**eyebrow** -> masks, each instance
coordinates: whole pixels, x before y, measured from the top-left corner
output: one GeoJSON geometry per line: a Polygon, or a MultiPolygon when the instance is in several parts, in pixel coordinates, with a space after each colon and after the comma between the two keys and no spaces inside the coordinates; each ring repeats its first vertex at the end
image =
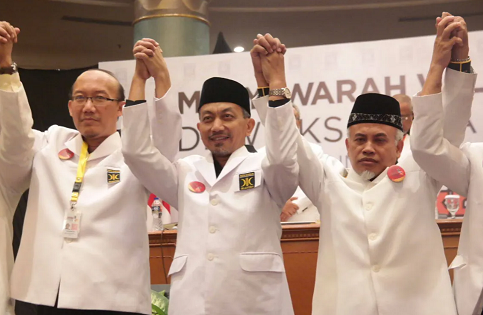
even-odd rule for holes
{"type": "MultiPolygon", "coordinates": [[[[231,112],[235,114],[235,110],[234,112],[233,108],[226,108],[222,110],[221,109],[221,113],[231,112]]],[[[201,110],[200,115],[210,114],[213,115],[215,114],[211,111],[209,110],[203,110],[202,108],[202,112],[201,110]]]]}
{"type": "MultiPolygon", "coordinates": [[[[97,90],[93,92],[95,93],[93,94],[98,94],[102,93],[110,95],[109,94],[106,90],[97,90]]],[[[79,90],[74,90],[73,94],[81,93],[85,93],[85,91],[81,90],[77,89],[79,90]]]]}
{"type": "Polygon", "coordinates": [[[383,133],[379,133],[374,136],[375,137],[387,137],[387,134],[383,133]]]}

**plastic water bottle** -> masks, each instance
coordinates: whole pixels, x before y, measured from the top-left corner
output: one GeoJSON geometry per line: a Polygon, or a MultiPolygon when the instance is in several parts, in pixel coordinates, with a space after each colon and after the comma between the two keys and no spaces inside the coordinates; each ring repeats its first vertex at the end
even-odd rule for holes
{"type": "Polygon", "coordinates": [[[163,229],[162,216],[162,204],[160,200],[156,197],[153,202],[151,207],[152,211],[153,221],[153,229],[156,231],[162,231],[163,229]]]}

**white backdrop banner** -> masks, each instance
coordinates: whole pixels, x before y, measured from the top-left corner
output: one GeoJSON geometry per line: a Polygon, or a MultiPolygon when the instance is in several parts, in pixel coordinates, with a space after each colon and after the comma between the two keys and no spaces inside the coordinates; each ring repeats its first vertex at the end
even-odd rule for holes
{"type": "MultiPolygon", "coordinates": [[[[338,158],[347,166],[348,162],[345,145],[347,119],[356,97],[362,93],[375,92],[391,95],[403,93],[413,95],[420,91],[428,70],[435,36],[422,37],[295,48],[288,48],[285,60],[288,87],[292,90],[293,100],[300,108],[302,120],[302,134],[310,141],[319,143],[326,153],[338,158]]],[[[178,106],[183,118],[183,130],[179,157],[195,154],[205,154],[206,150],[201,141],[197,128],[198,116],[196,112],[203,82],[210,77],[217,76],[233,79],[245,85],[251,95],[255,95],[257,87],[253,72],[250,56],[248,52],[214,55],[166,58],[171,76],[172,87],[167,97],[172,106],[178,106]]],[[[483,142],[483,77],[480,75],[477,82],[472,117],[467,129],[466,140],[473,142],[483,142]]],[[[101,62],[99,67],[113,72],[128,92],[135,67],[134,59],[129,61],[101,62]]],[[[483,31],[470,32],[470,55],[473,56],[472,65],[476,72],[483,71],[483,31]]],[[[258,148],[264,146],[263,128],[260,124],[255,109],[251,113],[257,122],[255,129],[247,142],[258,148]]],[[[154,83],[151,78],[147,85],[146,94],[151,106],[154,93],[154,83]]]]}

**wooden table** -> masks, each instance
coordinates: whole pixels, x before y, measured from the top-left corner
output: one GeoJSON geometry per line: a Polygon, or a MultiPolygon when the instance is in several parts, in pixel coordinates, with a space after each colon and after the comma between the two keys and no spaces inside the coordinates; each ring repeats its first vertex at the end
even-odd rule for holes
{"type": "MultiPolygon", "coordinates": [[[[296,315],[311,315],[311,302],[314,288],[319,234],[319,224],[311,224],[309,225],[289,225],[283,226],[283,230],[281,243],[287,276],[294,308],[296,315]]],[[[164,284],[169,283],[169,279],[166,279],[165,275],[168,271],[174,256],[177,232],[174,229],[162,232],[153,232],[149,234],[150,248],[151,284],[164,284]]],[[[461,227],[462,220],[457,219],[453,220],[436,220],[441,231],[446,258],[449,264],[456,255],[461,227]]]]}

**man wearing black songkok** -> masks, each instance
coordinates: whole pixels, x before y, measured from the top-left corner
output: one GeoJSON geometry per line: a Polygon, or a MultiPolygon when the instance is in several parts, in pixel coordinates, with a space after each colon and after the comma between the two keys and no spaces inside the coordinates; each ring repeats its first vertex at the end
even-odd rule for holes
{"type": "MultiPolygon", "coordinates": [[[[348,130],[346,145],[352,168],[341,174],[334,165],[340,164],[339,160],[326,155],[319,159],[302,136],[297,133],[297,158],[299,165],[300,186],[321,213],[320,238],[315,289],[313,299],[312,315],[408,315],[456,315],[456,309],[439,228],[434,217],[435,200],[441,184],[422,170],[410,155],[397,163],[403,146],[401,117],[398,102],[391,97],[379,94],[365,94],[357,98],[347,123],[348,130]]],[[[471,97],[467,95],[471,89],[471,80],[460,80],[461,84],[468,87],[443,90],[444,109],[454,102],[453,106],[466,108],[471,97]]],[[[267,128],[267,136],[275,142],[283,140],[297,128],[293,125],[288,125],[282,133],[274,133],[271,128],[267,128]]],[[[455,28],[446,17],[439,24],[439,38],[444,32],[446,41],[455,28]]],[[[275,124],[269,111],[281,109],[268,107],[265,125],[275,124]]],[[[443,51],[435,49],[432,60],[442,60],[443,51]]],[[[462,74],[456,71],[448,70],[453,77],[462,74]]],[[[267,155],[271,154],[271,147],[267,146],[267,155]]],[[[290,102],[279,107],[293,106],[290,102]]],[[[464,130],[464,126],[453,130],[464,130]]],[[[463,139],[457,135],[453,139],[463,139]]]]}
{"type": "MultiPolygon", "coordinates": [[[[140,41],[135,45],[136,69],[128,102],[124,110],[123,133],[123,152],[126,163],[139,180],[155,194],[179,210],[178,240],[174,257],[169,273],[171,281],[169,315],[240,315],[253,314],[276,315],[294,315],[285,272],[280,244],[281,230],[279,219],[283,204],[294,192],[298,184],[298,168],[296,157],[295,136],[278,144],[269,164],[264,154],[252,152],[245,145],[245,138],[253,131],[254,121],[250,116],[250,104],[248,92],[241,83],[225,78],[209,78],[203,85],[198,111],[200,120],[197,126],[202,140],[209,152],[203,156],[192,155],[171,163],[152,143],[157,143],[165,150],[178,149],[178,143],[171,135],[177,130],[164,130],[167,122],[179,120],[180,116],[177,104],[168,104],[164,95],[159,95],[156,101],[156,111],[159,133],[153,135],[159,141],[151,141],[147,106],[144,100],[144,85],[149,76],[163,77],[170,87],[169,73],[160,49],[145,41],[140,41]]],[[[283,71],[277,71],[277,65],[273,64],[266,70],[274,74],[272,85],[285,83],[283,71]],[[279,72],[283,76],[277,80],[279,72]]],[[[270,127],[277,133],[288,124],[295,125],[291,107],[288,118],[270,127]]]]}

